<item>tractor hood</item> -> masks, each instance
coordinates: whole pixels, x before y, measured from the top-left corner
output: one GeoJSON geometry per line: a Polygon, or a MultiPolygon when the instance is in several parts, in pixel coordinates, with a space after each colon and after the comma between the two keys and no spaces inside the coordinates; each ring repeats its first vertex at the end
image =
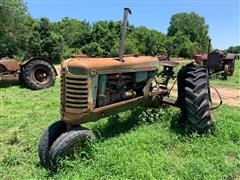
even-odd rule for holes
{"type": "Polygon", "coordinates": [[[155,70],[157,69],[159,64],[158,60],[154,57],[148,56],[141,56],[137,57],[126,57],[124,58],[124,62],[119,61],[118,59],[112,58],[94,58],[80,57],[72,58],[65,60],[62,64],[62,70],[71,74],[76,75],[88,75],[101,74],[120,73],[129,72],[150,71],[155,70]]]}

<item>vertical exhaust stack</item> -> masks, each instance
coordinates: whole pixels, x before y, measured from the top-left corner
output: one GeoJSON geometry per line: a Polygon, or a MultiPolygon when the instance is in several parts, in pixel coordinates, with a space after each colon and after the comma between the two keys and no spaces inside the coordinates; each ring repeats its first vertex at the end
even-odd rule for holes
{"type": "Polygon", "coordinates": [[[127,27],[128,14],[131,14],[132,12],[130,8],[124,8],[124,13],[122,25],[121,30],[121,34],[120,49],[119,60],[122,62],[124,62],[123,57],[124,57],[125,47],[125,42],[127,27]]]}
{"type": "Polygon", "coordinates": [[[211,43],[211,39],[209,39],[208,42],[208,55],[210,53],[211,43]]]}

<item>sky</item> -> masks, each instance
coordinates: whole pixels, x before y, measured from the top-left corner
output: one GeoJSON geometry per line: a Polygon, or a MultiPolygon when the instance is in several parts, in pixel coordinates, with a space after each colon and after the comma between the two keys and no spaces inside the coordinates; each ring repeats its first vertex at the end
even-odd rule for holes
{"type": "Polygon", "coordinates": [[[166,34],[169,23],[172,15],[183,12],[194,12],[204,17],[206,22],[209,26],[209,34],[212,41],[213,48],[221,49],[225,49],[233,45],[240,45],[240,16],[240,0],[25,0],[30,14],[35,18],[46,17],[53,21],[59,21],[64,17],[68,17],[87,21],[91,23],[101,20],[122,20],[123,14],[123,8],[126,7],[131,8],[133,13],[129,17],[129,23],[138,26],[143,25],[150,29],[154,29],[166,34]]]}

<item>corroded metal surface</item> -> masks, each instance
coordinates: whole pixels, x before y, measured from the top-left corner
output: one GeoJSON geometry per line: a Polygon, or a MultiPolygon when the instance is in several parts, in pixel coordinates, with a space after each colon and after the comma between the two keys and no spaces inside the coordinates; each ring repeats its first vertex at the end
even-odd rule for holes
{"type": "Polygon", "coordinates": [[[18,84],[19,82],[19,78],[20,66],[16,60],[14,60],[6,58],[2,58],[1,60],[0,58],[0,86],[4,86],[8,84],[18,84]]]}
{"type": "Polygon", "coordinates": [[[107,74],[121,72],[132,72],[150,70],[155,70],[158,66],[158,61],[156,58],[149,56],[141,56],[137,57],[126,57],[124,58],[124,62],[121,62],[116,59],[112,58],[71,58],[65,61],[64,60],[63,66],[71,73],[87,74],[92,73],[94,74],[94,71],[100,71],[97,73],[103,74],[107,74]]]}
{"type": "Polygon", "coordinates": [[[234,68],[235,64],[236,54],[229,53],[225,54],[223,52],[219,51],[213,51],[207,54],[199,54],[195,55],[195,61],[198,63],[202,63],[208,67],[209,71],[211,74],[216,73],[221,73],[226,76],[226,74],[231,76],[234,72],[234,68]],[[228,65],[227,71],[226,69],[226,65],[228,65]]]}
{"type": "Polygon", "coordinates": [[[142,96],[137,98],[136,98],[124,101],[123,101],[102,107],[94,109],[93,111],[86,113],[78,113],[62,112],[61,117],[61,119],[65,122],[69,124],[80,124],[92,121],[96,121],[100,119],[101,118],[106,117],[119,112],[129,109],[138,105],[142,104],[146,98],[142,96]]]}
{"type": "MultiPolygon", "coordinates": [[[[62,120],[70,124],[77,124],[91,121],[95,121],[103,117],[140,105],[149,104],[152,96],[166,96],[167,92],[167,89],[151,94],[152,84],[160,62],[155,57],[139,57],[125,57],[123,63],[113,58],[70,58],[62,63],[61,74],[61,112],[62,120]]],[[[175,63],[168,62],[167,65],[171,66],[175,66],[175,63]]]]}
{"type": "Polygon", "coordinates": [[[228,53],[226,53],[228,54],[221,59],[226,60],[231,60],[229,61],[235,60],[236,56],[236,54],[228,53]]]}
{"type": "Polygon", "coordinates": [[[19,74],[11,74],[1,75],[0,73],[0,88],[3,84],[3,86],[7,84],[18,84],[19,82],[19,74]]]}
{"type": "Polygon", "coordinates": [[[20,67],[17,61],[15,60],[4,58],[2,59],[0,59],[0,64],[6,68],[8,72],[11,72],[20,70],[20,67]]]}
{"type": "Polygon", "coordinates": [[[172,67],[176,67],[179,63],[171,61],[159,61],[159,65],[160,64],[164,66],[172,67]]]}
{"type": "Polygon", "coordinates": [[[119,59],[122,63],[124,61],[123,57],[124,57],[125,46],[125,42],[127,27],[128,19],[127,21],[128,17],[129,16],[127,15],[132,13],[131,9],[128,8],[124,8],[124,13],[122,25],[121,30],[121,35],[120,46],[119,55],[119,59]]]}

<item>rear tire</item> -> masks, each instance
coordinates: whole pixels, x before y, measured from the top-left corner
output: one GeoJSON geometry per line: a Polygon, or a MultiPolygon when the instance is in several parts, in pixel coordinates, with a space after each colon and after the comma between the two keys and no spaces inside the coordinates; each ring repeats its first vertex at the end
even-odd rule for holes
{"type": "Polygon", "coordinates": [[[62,121],[57,121],[46,129],[42,135],[40,139],[40,141],[38,147],[38,152],[41,165],[45,167],[45,168],[49,167],[49,150],[54,141],[64,132],[66,131],[66,124],[62,121]]]}
{"type": "Polygon", "coordinates": [[[195,130],[200,133],[205,132],[210,129],[212,125],[212,121],[210,111],[211,102],[209,84],[207,67],[200,65],[189,64],[180,70],[178,76],[178,103],[181,109],[184,118],[191,126],[195,130]]]}
{"type": "Polygon", "coordinates": [[[224,66],[224,74],[223,72],[224,79],[227,79],[227,77],[229,74],[229,66],[230,65],[226,64],[224,66]]]}
{"type": "Polygon", "coordinates": [[[53,86],[56,78],[55,70],[54,69],[50,63],[44,60],[38,59],[34,60],[33,60],[26,64],[23,68],[23,79],[26,86],[31,89],[36,90],[47,88],[53,86]]]}
{"type": "Polygon", "coordinates": [[[86,140],[90,139],[92,140],[96,138],[92,131],[91,131],[88,129],[83,127],[79,127],[70,130],[64,133],[59,137],[57,139],[52,145],[50,149],[49,154],[50,165],[51,169],[56,169],[59,161],[60,159],[69,154],[75,149],[77,148],[81,148],[81,147],[86,140]]]}
{"type": "Polygon", "coordinates": [[[235,67],[235,59],[233,59],[231,65],[230,63],[230,67],[229,76],[233,76],[235,67]]]}

